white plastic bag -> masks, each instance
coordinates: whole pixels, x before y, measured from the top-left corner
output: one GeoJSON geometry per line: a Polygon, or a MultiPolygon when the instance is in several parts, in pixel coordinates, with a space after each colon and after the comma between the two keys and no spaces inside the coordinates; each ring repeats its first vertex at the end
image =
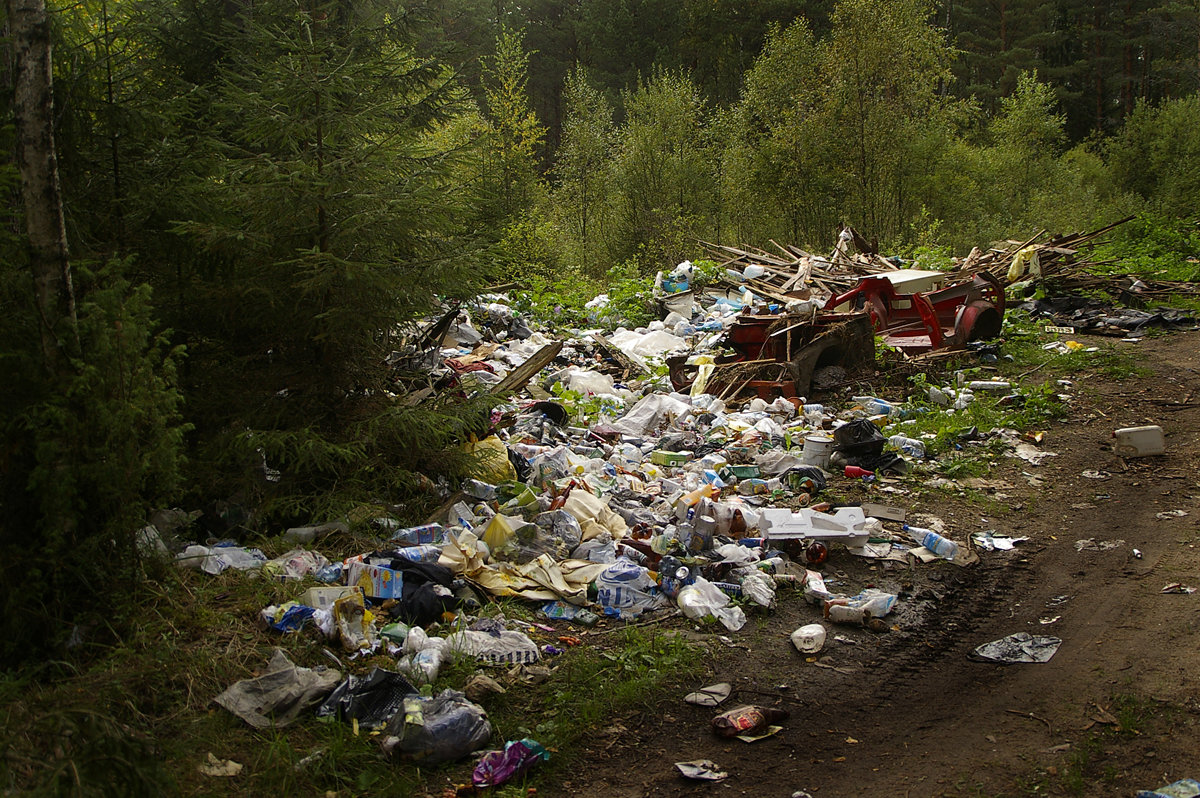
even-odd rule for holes
{"type": "Polygon", "coordinates": [[[645,568],[625,558],[619,558],[596,577],[597,597],[606,614],[626,619],[635,617],[644,611],[658,608],[666,605],[666,598],[658,591],[656,583],[645,568]]]}
{"type": "Polygon", "coordinates": [[[702,577],[698,577],[694,583],[683,587],[677,597],[677,603],[685,616],[693,620],[699,620],[710,615],[714,616],[730,631],[738,631],[746,622],[745,614],[740,607],[729,607],[730,600],[727,595],[702,577]]]}

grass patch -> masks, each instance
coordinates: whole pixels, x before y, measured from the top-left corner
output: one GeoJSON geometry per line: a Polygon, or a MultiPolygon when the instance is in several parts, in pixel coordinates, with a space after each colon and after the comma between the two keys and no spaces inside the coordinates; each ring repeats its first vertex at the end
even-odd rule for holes
{"type": "MultiPolygon", "coordinates": [[[[210,701],[229,684],[260,671],[277,645],[299,666],[331,666],[316,631],[284,635],[259,628],[256,618],[262,607],[296,597],[314,582],[282,583],[230,571],[216,576],[170,569],[144,585],[133,634],[118,647],[93,649],[81,666],[52,663],[0,676],[0,742],[7,754],[0,761],[0,791],[38,794],[150,796],[254,794],[303,794],[408,795],[430,789],[431,780],[467,781],[469,762],[431,768],[385,760],[373,735],[354,735],[350,725],[305,717],[283,730],[256,731],[210,701]],[[209,752],[244,764],[243,773],[232,779],[203,777],[197,769],[209,752]]],[[[556,751],[551,762],[528,775],[529,785],[551,774],[614,719],[650,705],[667,685],[690,678],[702,668],[703,649],[667,632],[633,629],[588,637],[585,644],[543,664],[554,666],[547,681],[539,685],[509,684],[509,692],[483,702],[497,731],[492,743],[499,748],[505,740],[531,736],[556,751]]],[[[433,689],[458,688],[481,667],[470,660],[447,663],[433,689]]],[[[532,620],[533,608],[520,601],[487,604],[482,614],[532,620]]],[[[345,664],[351,672],[365,673],[374,665],[395,667],[390,657],[345,664]]]]}

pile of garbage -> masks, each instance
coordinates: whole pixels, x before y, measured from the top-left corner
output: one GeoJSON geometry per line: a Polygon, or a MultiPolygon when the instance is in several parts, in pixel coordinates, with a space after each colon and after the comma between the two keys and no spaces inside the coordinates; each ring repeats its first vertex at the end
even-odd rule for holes
{"type": "MultiPolygon", "coordinates": [[[[278,650],[262,674],[231,686],[215,700],[255,727],[283,727],[307,713],[375,730],[386,753],[425,763],[452,760],[486,746],[493,733],[482,702],[504,687],[480,672],[462,691],[431,692],[446,662],[462,660],[505,669],[519,681],[536,682],[547,675],[547,662],[583,640],[562,627],[680,616],[735,634],[747,623],[747,613],[771,611],[781,585],[800,590],[822,621],[886,633],[901,596],[870,587],[828,582],[820,569],[834,546],[885,565],[947,561],[963,567],[979,560],[974,548],[1002,550],[1001,540],[957,541],[937,518],[908,519],[901,508],[868,502],[837,506],[825,495],[836,480],[884,493],[888,481],[929,457],[933,435],[908,434],[920,414],[961,412],[984,392],[1016,405],[1026,397],[1007,381],[966,379],[927,387],[914,403],[832,392],[829,405],[805,400],[801,384],[837,385],[855,362],[873,362],[873,341],[866,312],[823,312],[826,297],[755,289],[767,272],[754,263],[729,272],[723,286],[693,291],[694,267],[686,262],[654,281],[664,318],[642,328],[570,330],[563,338],[530,328],[501,293],[484,296],[475,308],[449,307],[389,360],[399,370],[424,370],[427,392],[445,388],[494,395],[496,407],[486,425],[463,447],[479,459],[477,477],[446,491],[442,507],[416,527],[380,512],[366,520],[374,536],[373,548],[332,560],[316,550],[327,536],[350,531],[346,520],[290,529],[284,536],[297,547],[274,559],[230,541],[189,545],[176,555],[180,565],[215,575],[230,568],[308,587],[292,599],[262,608],[260,621],[269,634],[307,634],[351,660],[388,660],[389,667],[343,676],[344,663],[330,652],[337,668],[301,668],[278,650]],[[485,616],[484,604],[500,597],[526,600],[538,607],[539,623],[485,616]],[[857,319],[867,334],[848,333],[857,319]]],[[[476,786],[496,785],[549,756],[539,743],[524,738],[486,755],[475,770],[476,786]]],[[[997,439],[1032,466],[1053,455],[1008,430],[959,437],[961,447],[997,439]]],[[[825,630],[820,622],[799,628],[792,640],[801,653],[820,650],[825,630]]],[[[162,548],[157,531],[148,527],[142,543],[162,548]]],[[[602,295],[589,305],[597,313],[608,301],[602,295]]]]}
{"type": "MultiPolygon", "coordinates": [[[[643,395],[588,366],[589,356],[578,346],[570,366],[551,367],[540,383],[546,396],[587,395],[590,419],[578,405],[530,397],[498,406],[489,435],[468,445],[482,460],[478,478],[466,481],[426,523],[408,528],[389,516],[371,518],[377,548],[333,561],[311,547],[350,528],[344,521],[289,529],[284,537],[299,546],[274,559],[230,541],[187,546],[177,557],[179,564],[214,575],[228,569],[254,571],[283,583],[316,582],[294,599],[262,608],[261,623],[272,634],[307,632],[353,659],[387,657],[395,666],[358,676],[335,669],[301,669],[278,651],[262,675],[232,685],[216,701],[255,727],[283,726],[308,713],[380,731],[381,746],[390,754],[418,761],[445,761],[486,746],[492,731],[481,701],[501,686],[481,674],[466,691],[429,692],[447,661],[465,659],[535,678],[543,663],[582,641],[550,623],[590,627],[604,619],[682,616],[736,633],[747,623],[747,612],[771,610],[780,585],[796,586],[824,621],[886,632],[899,596],[870,588],[833,591],[820,570],[833,545],[881,561],[942,560],[967,565],[975,556],[967,543],[950,540],[945,529],[904,525],[889,507],[832,506],[821,496],[834,479],[871,483],[905,471],[926,455],[925,441],[902,434],[905,420],[929,409],[864,395],[851,397],[841,411],[797,398],[752,399],[736,409],[709,393],[683,394],[642,384],[643,395]],[[536,604],[545,624],[484,617],[479,610],[491,598],[519,598],[536,604]]],[[[546,754],[534,740],[520,740],[484,760],[524,767],[546,754]]],[[[996,382],[930,388],[931,398],[959,409],[996,382]]]]}

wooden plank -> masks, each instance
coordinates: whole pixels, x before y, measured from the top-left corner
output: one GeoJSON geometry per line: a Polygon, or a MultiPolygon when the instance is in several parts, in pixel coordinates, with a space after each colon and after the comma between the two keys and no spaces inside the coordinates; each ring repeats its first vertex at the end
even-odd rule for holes
{"type": "Polygon", "coordinates": [[[633,372],[648,373],[648,370],[638,364],[603,335],[599,333],[593,333],[590,337],[606,352],[628,373],[633,372]]]}
{"type": "Polygon", "coordinates": [[[523,364],[512,371],[499,383],[492,388],[490,393],[497,396],[521,390],[530,380],[556,357],[563,347],[563,341],[560,340],[542,347],[523,364]]]}

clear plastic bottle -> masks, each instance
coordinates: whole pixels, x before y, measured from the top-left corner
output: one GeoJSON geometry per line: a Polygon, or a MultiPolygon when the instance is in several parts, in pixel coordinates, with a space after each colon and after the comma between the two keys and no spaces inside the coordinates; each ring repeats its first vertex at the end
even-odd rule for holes
{"type": "Polygon", "coordinates": [[[905,524],[903,528],[915,541],[936,555],[945,559],[954,560],[958,553],[958,544],[929,529],[915,527],[905,524]]]}
{"type": "Polygon", "coordinates": [[[923,458],[926,453],[925,445],[922,441],[899,434],[891,436],[888,440],[889,444],[895,448],[910,456],[918,458],[923,458]]]}

